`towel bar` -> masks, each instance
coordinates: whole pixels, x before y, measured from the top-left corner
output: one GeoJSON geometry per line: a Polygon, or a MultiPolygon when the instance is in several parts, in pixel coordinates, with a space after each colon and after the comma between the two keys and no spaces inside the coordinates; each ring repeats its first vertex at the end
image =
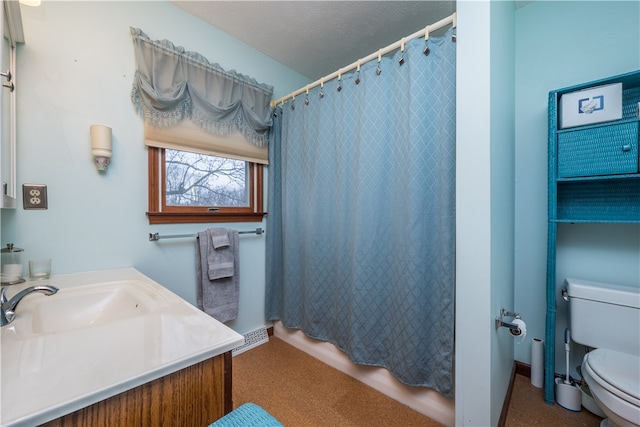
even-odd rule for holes
{"type": "MultiPolygon", "coordinates": [[[[158,233],[149,233],[149,241],[156,241],[162,239],[178,238],[189,237],[197,237],[197,234],[185,234],[165,235],[161,235],[158,233]]],[[[261,228],[256,228],[255,230],[249,231],[239,231],[238,234],[252,234],[261,235],[266,232],[261,228]]]]}

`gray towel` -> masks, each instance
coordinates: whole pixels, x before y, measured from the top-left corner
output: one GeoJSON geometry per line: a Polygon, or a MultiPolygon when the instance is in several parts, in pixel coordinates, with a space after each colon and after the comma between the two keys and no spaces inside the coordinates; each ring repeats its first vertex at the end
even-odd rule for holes
{"type": "Polygon", "coordinates": [[[208,234],[210,234],[213,246],[216,249],[227,247],[231,244],[228,237],[228,230],[224,228],[214,228],[206,230],[208,234]]]}
{"type": "Polygon", "coordinates": [[[205,231],[213,246],[209,248],[207,257],[208,267],[208,276],[210,280],[214,280],[234,276],[235,253],[235,249],[230,246],[230,241],[229,237],[230,231],[224,228],[213,228],[205,231]]]}
{"type": "Polygon", "coordinates": [[[239,236],[237,231],[228,230],[229,246],[224,249],[231,250],[234,256],[233,276],[213,280],[209,279],[209,255],[215,249],[210,235],[207,231],[198,233],[196,249],[196,261],[197,301],[198,307],[206,313],[221,322],[225,322],[237,318],[239,295],[239,236]]]}

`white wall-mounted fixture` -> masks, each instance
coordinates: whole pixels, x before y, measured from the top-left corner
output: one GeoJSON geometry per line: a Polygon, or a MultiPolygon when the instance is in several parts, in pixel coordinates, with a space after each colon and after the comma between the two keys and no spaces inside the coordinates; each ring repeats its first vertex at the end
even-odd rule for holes
{"type": "Polygon", "coordinates": [[[0,64],[2,87],[0,87],[0,133],[0,158],[2,158],[2,164],[0,168],[0,180],[2,184],[0,192],[0,208],[15,208],[17,196],[16,174],[17,154],[17,115],[15,86],[16,82],[17,45],[25,42],[19,2],[14,1],[2,1],[0,5],[0,36],[4,34],[4,39],[0,38],[0,64]]]}
{"type": "Polygon", "coordinates": [[[41,0],[19,0],[19,3],[26,6],[36,7],[40,5],[41,4],[41,0]]]}
{"type": "Polygon", "coordinates": [[[112,128],[102,125],[91,125],[90,128],[92,155],[94,158],[96,166],[99,171],[106,171],[112,155],[112,128]]]}

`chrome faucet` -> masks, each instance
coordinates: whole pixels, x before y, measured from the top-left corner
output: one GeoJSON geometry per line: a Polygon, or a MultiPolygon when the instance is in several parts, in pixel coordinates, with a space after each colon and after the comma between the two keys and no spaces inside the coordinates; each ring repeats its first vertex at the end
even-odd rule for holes
{"type": "Polygon", "coordinates": [[[42,286],[31,286],[19,292],[9,300],[7,300],[6,293],[6,287],[2,287],[0,295],[0,304],[1,308],[0,317],[0,326],[4,326],[12,322],[15,317],[15,310],[20,301],[26,296],[35,292],[42,293],[48,296],[55,294],[59,290],[56,286],[44,285],[42,286]]]}

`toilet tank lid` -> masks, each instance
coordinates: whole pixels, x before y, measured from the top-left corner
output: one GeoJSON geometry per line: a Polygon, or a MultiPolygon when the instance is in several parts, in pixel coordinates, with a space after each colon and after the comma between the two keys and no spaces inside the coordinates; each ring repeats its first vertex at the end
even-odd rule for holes
{"type": "Polygon", "coordinates": [[[640,288],[586,280],[573,278],[565,278],[565,284],[569,298],[578,298],[602,302],[636,308],[640,308],[640,288]]]}

